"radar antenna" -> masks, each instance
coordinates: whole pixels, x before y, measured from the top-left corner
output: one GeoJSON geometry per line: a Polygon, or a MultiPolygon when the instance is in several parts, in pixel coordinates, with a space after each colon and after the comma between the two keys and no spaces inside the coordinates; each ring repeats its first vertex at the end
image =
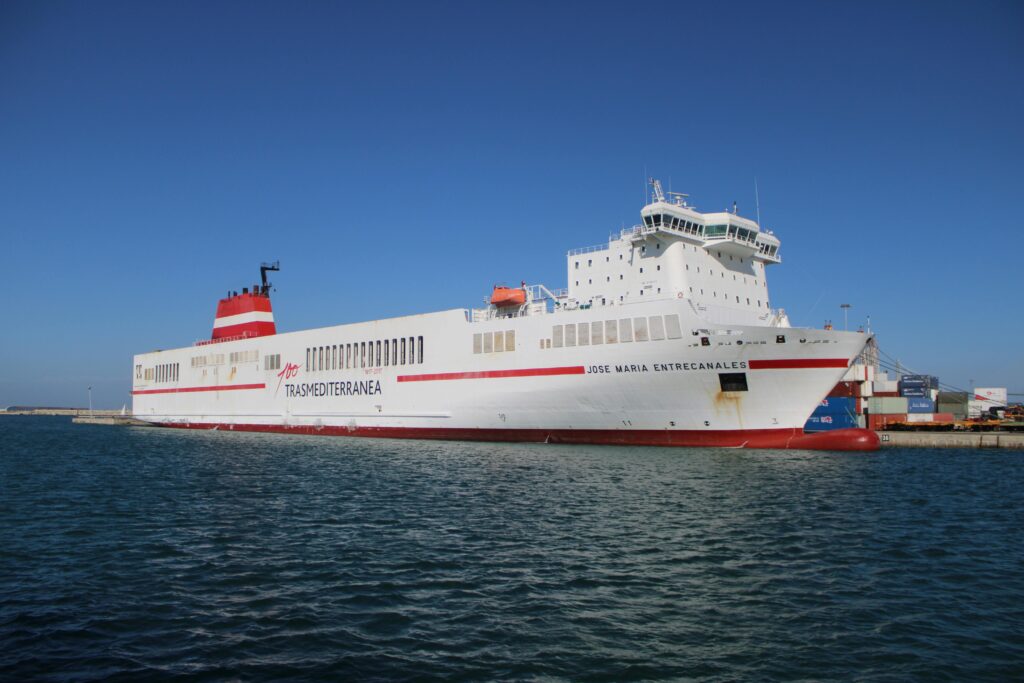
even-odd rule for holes
{"type": "Polygon", "coordinates": [[[667,194],[671,199],[671,201],[674,205],[684,207],[688,207],[687,198],[688,200],[689,195],[685,193],[677,192],[668,192],[667,194]]]}
{"type": "Polygon", "coordinates": [[[665,196],[660,181],[650,177],[649,182],[652,188],[654,198],[656,202],[665,202],[665,196]]]}
{"type": "Polygon", "coordinates": [[[263,262],[260,268],[262,288],[262,292],[265,294],[269,292],[270,284],[267,277],[267,271],[280,271],[280,261],[275,261],[272,263],[263,262]]]}

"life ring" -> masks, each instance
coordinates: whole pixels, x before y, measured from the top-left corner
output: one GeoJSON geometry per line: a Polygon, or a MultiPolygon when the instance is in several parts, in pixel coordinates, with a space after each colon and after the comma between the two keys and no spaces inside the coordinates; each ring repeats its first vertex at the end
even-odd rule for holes
{"type": "Polygon", "coordinates": [[[684,296],[682,292],[678,292],[677,294],[677,298],[681,299],[685,297],[684,296]]]}

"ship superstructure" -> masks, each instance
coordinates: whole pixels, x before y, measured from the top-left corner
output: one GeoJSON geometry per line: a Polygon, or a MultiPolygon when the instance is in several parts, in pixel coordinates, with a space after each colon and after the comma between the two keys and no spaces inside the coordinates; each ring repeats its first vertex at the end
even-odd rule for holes
{"type": "Polygon", "coordinates": [[[641,211],[641,223],[594,247],[568,251],[568,287],[554,291],[541,285],[495,288],[485,306],[341,325],[280,334],[274,327],[265,268],[261,284],[221,300],[211,340],[189,347],[138,355],[135,359],[134,413],[137,418],[167,426],[389,437],[662,445],[697,445],[865,449],[877,447],[877,436],[863,429],[804,435],[802,425],[869,340],[867,334],[792,328],[784,311],[770,307],[766,268],[781,261],[778,238],[736,212],[700,213],[680,194],[666,196],[654,180],[652,199],[641,211]]]}

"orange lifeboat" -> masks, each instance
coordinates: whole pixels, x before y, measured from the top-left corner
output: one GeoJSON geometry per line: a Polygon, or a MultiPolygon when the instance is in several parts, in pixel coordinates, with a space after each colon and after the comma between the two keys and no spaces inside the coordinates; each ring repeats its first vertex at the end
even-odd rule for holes
{"type": "Polygon", "coordinates": [[[511,306],[518,306],[526,303],[526,292],[525,288],[512,288],[495,285],[490,302],[490,303],[498,307],[511,306]]]}

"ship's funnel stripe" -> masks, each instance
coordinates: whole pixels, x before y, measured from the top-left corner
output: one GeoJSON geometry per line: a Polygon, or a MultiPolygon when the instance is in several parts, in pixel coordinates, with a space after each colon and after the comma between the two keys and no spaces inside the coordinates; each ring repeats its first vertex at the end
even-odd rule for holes
{"type": "Polygon", "coordinates": [[[401,375],[397,377],[397,382],[415,382],[495,378],[565,375],[580,375],[585,374],[585,366],[568,366],[564,367],[532,368],[507,370],[465,372],[438,373],[415,375],[401,375]]]}
{"type": "Polygon", "coordinates": [[[217,328],[251,322],[274,322],[273,313],[268,311],[252,311],[233,315],[229,315],[215,318],[214,328],[217,328]]]}
{"type": "Polygon", "coordinates": [[[219,300],[217,308],[217,316],[221,317],[234,315],[254,311],[270,312],[272,310],[270,298],[265,296],[258,296],[250,294],[243,294],[235,297],[219,300]]]}
{"type": "Polygon", "coordinates": [[[801,359],[749,360],[749,367],[751,370],[768,369],[796,369],[819,368],[847,368],[849,364],[849,360],[842,358],[804,358],[801,359]]]}
{"type": "Polygon", "coordinates": [[[237,336],[256,337],[272,335],[276,334],[276,328],[274,322],[249,322],[241,324],[214,328],[213,335],[214,339],[218,339],[237,336]]]}

